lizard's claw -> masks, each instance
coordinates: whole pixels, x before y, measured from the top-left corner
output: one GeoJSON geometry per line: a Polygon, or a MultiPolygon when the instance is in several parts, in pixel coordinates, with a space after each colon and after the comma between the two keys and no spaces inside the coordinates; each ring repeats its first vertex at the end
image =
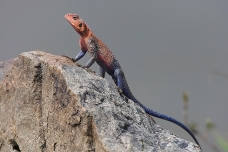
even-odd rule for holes
{"type": "Polygon", "coordinates": [[[87,71],[92,73],[96,73],[96,72],[90,69],[86,66],[84,65],[85,66],[80,66],[87,71]]]}
{"type": "Polygon", "coordinates": [[[119,93],[123,98],[126,102],[128,102],[128,98],[124,95],[123,90],[118,86],[116,86],[116,88],[119,93]]]}
{"type": "Polygon", "coordinates": [[[75,58],[72,58],[68,56],[64,55],[62,55],[62,56],[67,58],[74,62],[76,62],[75,58]]]}
{"type": "Polygon", "coordinates": [[[120,94],[121,96],[123,93],[123,92],[121,88],[117,86],[116,85],[117,90],[120,94]]]}
{"type": "Polygon", "coordinates": [[[85,66],[81,66],[82,68],[87,69],[89,69],[85,66]]]}
{"type": "Polygon", "coordinates": [[[151,115],[147,114],[155,124],[157,124],[153,117],[151,115]]]}
{"type": "Polygon", "coordinates": [[[78,67],[82,67],[82,65],[81,65],[76,62],[76,64],[78,67]]]}

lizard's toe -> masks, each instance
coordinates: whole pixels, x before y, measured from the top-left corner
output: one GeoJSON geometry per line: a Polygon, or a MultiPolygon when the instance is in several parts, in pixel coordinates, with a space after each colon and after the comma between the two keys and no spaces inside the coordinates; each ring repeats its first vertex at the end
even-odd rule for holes
{"type": "Polygon", "coordinates": [[[117,90],[120,94],[121,96],[123,93],[123,92],[121,88],[117,86],[117,88],[116,86],[117,90]]]}
{"type": "Polygon", "coordinates": [[[76,60],[75,59],[65,55],[61,55],[64,57],[69,59],[74,62],[76,62],[76,60]]]}

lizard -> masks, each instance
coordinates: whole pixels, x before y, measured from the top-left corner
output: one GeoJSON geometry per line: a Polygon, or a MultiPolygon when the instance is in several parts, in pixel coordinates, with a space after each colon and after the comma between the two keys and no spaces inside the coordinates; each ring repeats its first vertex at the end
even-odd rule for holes
{"type": "Polygon", "coordinates": [[[110,49],[98,38],[95,35],[91,30],[84,20],[82,20],[77,14],[73,14],[69,13],[64,16],[66,20],[67,20],[80,36],[79,44],[81,51],[75,58],[70,58],[73,62],[77,62],[79,60],[88,52],[93,57],[83,66],[81,67],[86,68],[88,68],[96,62],[98,64],[99,68],[98,73],[101,77],[105,78],[105,72],[106,72],[110,75],[117,86],[119,92],[123,94],[129,99],[133,101],[144,109],[146,113],[152,116],[165,120],[169,121],[179,126],[189,133],[194,140],[199,146],[201,148],[200,144],[199,143],[194,135],[185,125],[173,118],[164,114],[162,114],[152,110],[145,106],[135,98],[131,91],[129,87],[123,71],[118,61],[110,49]]]}

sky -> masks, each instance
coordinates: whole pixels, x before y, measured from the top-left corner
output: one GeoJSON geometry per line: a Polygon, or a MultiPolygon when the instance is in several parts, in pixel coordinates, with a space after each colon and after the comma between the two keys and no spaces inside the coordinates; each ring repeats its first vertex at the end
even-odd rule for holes
{"type": "MultiPolygon", "coordinates": [[[[216,125],[216,130],[228,139],[228,69],[228,0],[222,0],[217,1],[211,0],[197,0],[185,1],[181,0],[163,1],[165,0],[153,1],[146,0],[140,1],[135,0],[115,1],[100,0],[94,1],[84,1],[70,0],[66,1],[58,0],[39,1],[35,0],[25,0],[21,1],[9,0],[2,0],[0,3],[0,61],[4,61],[16,57],[23,52],[35,50],[40,50],[58,55],[66,55],[74,57],[81,51],[78,44],[79,36],[70,25],[63,17],[66,13],[76,13],[85,21],[96,35],[112,50],[119,61],[125,73],[126,78],[133,93],[137,99],[150,108],[154,110],[172,116],[183,123],[182,109],[183,111],[182,95],[186,91],[189,95],[189,120],[198,123],[199,129],[203,132],[206,118],[210,118],[216,125]]],[[[174,124],[157,119],[156,120],[159,124],[177,134],[182,138],[193,141],[191,137],[183,130],[174,124]]],[[[84,64],[91,58],[88,53],[79,63],[84,64]]],[[[210,152],[207,146],[197,137],[204,150],[210,152]]],[[[94,65],[90,68],[97,71],[97,65],[94,65]]],[[[110,77],[106,76],[109,81],[113,83],[110,77]]]]}

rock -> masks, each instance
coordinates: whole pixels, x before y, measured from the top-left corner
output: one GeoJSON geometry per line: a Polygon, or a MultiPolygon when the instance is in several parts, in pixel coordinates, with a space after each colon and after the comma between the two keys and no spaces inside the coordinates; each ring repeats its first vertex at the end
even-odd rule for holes
{"type": "Polygon", "coordinates": [[[47,152],[54,151],[59,152],[63,151],[70,152],[128,152],[141,151],[145,152],[158,151],[164,151],[168,152],[179,151],[200,151],[198,146],[193,143],[187,141],[179,138],[169,131],[154,123],[150,116],[145,113],[143,109],[130,100],[128,100],[124,97],[119,95],[115,85],[109,83],[106,79],[102,78],[91,72],[77,66],[67,58],[60,56],[53,55],[40,51],[32,51],[23,53],[16,58],[12,66],[5,75],[4,79],[0,80],[0,151],[4,152],[11,151],[34,152],[47,152]]]}
{"type": "Polygon", "coordinates": [[[15,59],[11,59],[3,62],[0,62],[0,81],[4,78],[6,71],[10,68],[13,63],[15,59]]]}

